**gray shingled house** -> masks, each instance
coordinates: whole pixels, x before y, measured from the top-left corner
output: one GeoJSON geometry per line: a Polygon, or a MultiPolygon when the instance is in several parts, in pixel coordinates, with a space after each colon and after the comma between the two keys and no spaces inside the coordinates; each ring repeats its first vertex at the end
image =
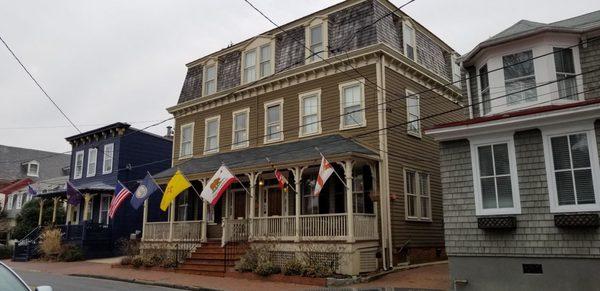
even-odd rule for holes
{"type": "Polygon", "coordinates": [[[445,237],[451,276],[455,290],[600,290],[597,275],[600,268],[600,168],[598,146],[600,139],[600,42],[600,11],[548,24],[523,20],[478,45],[461,59],[465,80],[463,90],[469,101],[471,119],[435,126],[425,132],[440,142],[445,237]]]}

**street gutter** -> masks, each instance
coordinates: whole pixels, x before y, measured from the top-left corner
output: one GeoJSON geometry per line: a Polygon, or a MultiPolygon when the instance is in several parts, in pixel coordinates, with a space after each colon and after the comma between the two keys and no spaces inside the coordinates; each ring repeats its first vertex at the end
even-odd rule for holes
{"type": "Polygon", "coordinates": [[[68,274],[68,276],[90,278],[117,281],[146,285],[162,287],[177,289],[185,290],[198,291],[218,291],[218,289],[205,288],[201,287],[197,287],[184,285],[151,281],[135,279],[127,279],[118,277],[101,275],[85,274],[68,274]]]}

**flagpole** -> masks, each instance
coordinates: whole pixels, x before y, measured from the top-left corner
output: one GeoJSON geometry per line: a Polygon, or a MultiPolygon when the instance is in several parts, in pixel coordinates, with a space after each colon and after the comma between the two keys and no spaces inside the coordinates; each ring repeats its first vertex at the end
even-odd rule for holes
{"type": "MultiPolygon", "coordinates": [[[[336,176],[338,177],[340,181],[345,187],[347,189],[349,188],[342,178],[341,177],[337,172],[333,166],[332,168],[336,176]]],[[[315,146],[315,148],[320,154],[323,159],[325,159],[324,155],[320,151],[317,146],[316,148],[315,146]]]]}
{"type": "Polygon", "coordinates": [[[188,184],[189,182],[191,187],[197,195],[201,200],[204,200],[201,196],[200,194],[186,176],[182,173],[181,174],[188,182],[188,184]]]}
{"type": "MultiPolygon", "coordinates": [[[[277,171],[277,168],[275,166],[268,157],[265,157],[265,158],[275,171],[277,171]]],[[[286,178],[286,180],[288,185],[286,185],[286,188],[289,189],[291,188],[295,194],[296,192],[297,194],[296,189],[292,188],[294,187],[289,187],[289,180],[288,182],[286,178]]],[[[294,177],[295,179],[297,178],[295,177],[294,177]]]]}
{"type": "Polygon", "coordinates": [[[151,178],[156,185],[159,186],[158,188],[161,192],[162,193],[164,194],[164,192],[160,186],[156,181],[153,176],[148,172],[150,171],[147,171],[147,173],[151,178]]]}

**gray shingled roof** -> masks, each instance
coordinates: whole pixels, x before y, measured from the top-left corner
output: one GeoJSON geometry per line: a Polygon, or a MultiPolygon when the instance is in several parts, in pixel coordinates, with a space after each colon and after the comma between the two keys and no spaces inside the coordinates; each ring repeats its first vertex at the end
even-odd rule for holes
{"type": "Polygon", "coordinates": [[[223,163],[233,170],[237,168],[244,168],[254,166],[259,167],[270,166],[266,159],[267,156],[274,165],[292,162],[297,162],[311,160],[318,160],[320,156],[319,152],[314,147],[318,147],[325,157],[346,154],[376,155],[376,153],[353,141],[340,135],[329,135],[316,138],[247,149],[212,155],[200,158],[194,158],[176,166],[155,175],[156,179],[171,177],[178,168],[185,174],[207,173],[216,171],[223,163]]]}
{"type": "Polygon", "coordinates": [[[477,45],[472,51],[464,55],[462,59],[466,62],[477,53],[482,48],[510,41],[516,38],[523,37],[547,31],[567,32],[576,33],[582,33],[596,29],[600,29],[600,10],[593,12],[551,23],[543,23],[526,20],[521,20],[504,30],[477,45]]]}
{"type": "Polygon", "coordinates": [[[43,180],[51,178],[63,176],[63,168],[70,166],[70,155],[52,152],[30,149],[15,147],[0,145],[0,179],[5,180],[13,180],[27,178],[26,172],[26,168],[23,164],[34,160],[39,162],[39,177],[28,177],[36,180],[43,180]]]}

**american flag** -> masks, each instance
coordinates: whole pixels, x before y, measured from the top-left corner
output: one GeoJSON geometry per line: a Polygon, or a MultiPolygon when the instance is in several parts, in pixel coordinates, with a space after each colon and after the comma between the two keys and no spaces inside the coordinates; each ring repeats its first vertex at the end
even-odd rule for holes
{"type": "Polygon", "coordinates": [[[117,184],[117,185],[115,189],[115,194],[109,207],[109,216],[111,220],[120,206],[132,193],[132,192],[127,189],[119,180],[117,184]]]}

